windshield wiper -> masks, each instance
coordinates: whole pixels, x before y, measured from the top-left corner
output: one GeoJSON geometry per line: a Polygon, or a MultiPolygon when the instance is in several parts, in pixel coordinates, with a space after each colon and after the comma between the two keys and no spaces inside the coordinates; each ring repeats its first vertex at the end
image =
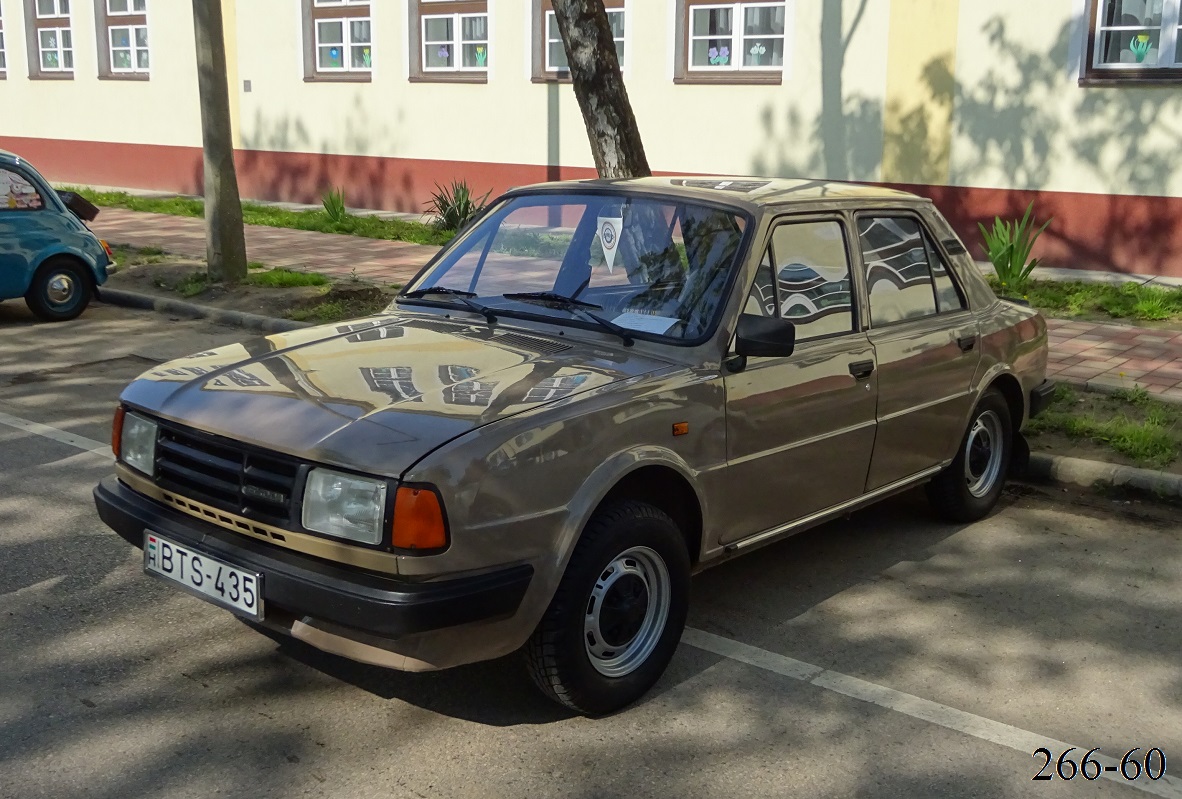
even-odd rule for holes
{"type": "Polygon", "coordinates": [[[408,299],[420,299],[435,294],[454,297],[472,310],[482,315],[491,326],[497,319],[495,312],[490,308],[474,301],[470,298],[478,296],[475,292],[440,286],[433,286],[404,293],[401,297],[408,299]]]}
{"type": "Polygon", "coordinates": [[[602,310],[602,306],[550,291],[538,291],[540,292],[510,293],[501,295],[506,299],[543,304],[553,305],[585,319],[589,319],[611,333],[620,336],[625,346],[631,346],[635,340],[631,331],[587,310],[592,308],[602,310]]]}

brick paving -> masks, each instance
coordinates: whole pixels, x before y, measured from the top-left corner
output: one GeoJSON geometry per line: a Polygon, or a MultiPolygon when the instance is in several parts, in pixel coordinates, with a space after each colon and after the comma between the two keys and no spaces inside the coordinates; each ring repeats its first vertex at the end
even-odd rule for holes
{"type": "MultiPolygon", "coordinates": [[[[1144,386],[1150,393],[1182,403],[1182,332],[1114,324],[1048,318],[1050,338],[1049,377],[1099,388],[1144,386]]],[[[248,258],[270,266],[312,270],[334,276],[351,276],[379,283],[406,283],[436,251],[436,247],[334,234],[256,226],[246,226],[248,258]]],[[[205,252],[203,220],[107,208],[91,225],[97,234],[111,242],[139,247],[155,246],[174,254],[203,259],[205,252]]]]}

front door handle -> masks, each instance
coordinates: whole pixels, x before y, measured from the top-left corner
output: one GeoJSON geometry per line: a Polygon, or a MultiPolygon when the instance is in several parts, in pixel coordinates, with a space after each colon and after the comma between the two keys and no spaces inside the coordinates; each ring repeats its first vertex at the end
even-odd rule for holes
{"type": "Polygon", "coordinates": [[[867,379],[873,372],[875,367],[874,361],[870,360],[855,362],[849,364],[849,373],[857,380],[867,379]]]}
{"type": "Polygon", "coordinates": [[[957,339],[957,343],[962,352],[968,352],[972,350],[977,342],[977,335],[969,335],[971,336],[960,337],[957,339]]]}

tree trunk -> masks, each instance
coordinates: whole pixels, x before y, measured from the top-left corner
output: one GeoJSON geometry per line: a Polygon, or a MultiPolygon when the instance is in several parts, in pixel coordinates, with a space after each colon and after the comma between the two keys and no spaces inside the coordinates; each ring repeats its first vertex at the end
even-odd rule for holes
{"type": "Polygon", "coordinates": [[[572,82],[585,124],[598,174],[602,178],[642,177],[651,174],[634,114],[629,101],[619,65],[608,18],[602,0],[553,0],[553,7],[570,68],[572,82]]]}
{"type": "Polygon", "coordinates": [[[207,232],[207,270],[210,280],[234,283],[246,278],[247,264],[241,205],[234,163],[221,0],[193,0],[194,24],[203,138],[205,213],[207,232]]]}

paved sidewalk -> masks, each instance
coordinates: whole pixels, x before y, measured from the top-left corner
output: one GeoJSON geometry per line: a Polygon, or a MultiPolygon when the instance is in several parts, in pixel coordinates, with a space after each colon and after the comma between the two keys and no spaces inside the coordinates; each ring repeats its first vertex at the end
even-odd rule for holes
{"type": "MultiPolygon", "coordinates": [[[[1182,332],[1104,323],[1048,319],[1051,346],[1048,377],[1103,388],[1143,386],[1150,392],[1182,403],[1182,332]]],[[[248,258],[270,266],[312,270],[335,276],[351,276],[383,284],[406,283],[436,251],[436,247],[334,234],[247,225],[248,258]]],[[[171,253],[204,259],[205,251],[203,220],[106,208],[92,225],[96,233],[111,242],[141,247],[154,246],[171,253]]]]}

